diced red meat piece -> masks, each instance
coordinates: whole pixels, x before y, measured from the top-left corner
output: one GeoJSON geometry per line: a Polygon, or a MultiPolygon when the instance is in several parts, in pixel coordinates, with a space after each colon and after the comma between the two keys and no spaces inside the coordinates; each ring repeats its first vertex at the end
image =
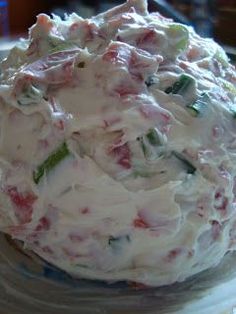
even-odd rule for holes
{"type": "Polygon", "coordinates": [[[201,50],[198,47],[194,46],[190,46],[187,52],[187,55],[188,61],[192,62],[200,58],[201,54],[201,50]]]}
{"type": "Polygon", "coordinates": [[[128,143],[123,144],[125,145],[113,147],[111,151],[110,150],[110,155],[114,156],[114,157],[116,160],[117,164],[118,164],[124,168],[126,169],[130,169],[131,167],[131,154],[130,149],[128,145],[128,143]]]}
{"type": "Polygon", "coordinates": [[[76,49],[74,50],[70,50],[57,52],[49,55],[38,60],[28,65],[22,69],[23,77],[21,76],[17,78],[15,83],[14,90],[16,89],[17,85],[19,85],[18,81],[21,80],[25,81],[30,79],[36,81],[49,84],[49,85],[54,84],[66,83],[72,79],[74,61],[81,49],[76,49]]]}
{"type": "Polygon", "coordinates": [[[69,28],[69,32],[71,33],[75,32],[79,29],[80,25],[80,22],[76,22],[72,24],[71,24],[69,28]]]}
{"type": "Polygon", "coordinates": [[[50,230],[51,224],[51,222],[48,217],[44,216],[42,217],[41,217],[39,221],[37,226],[36,227],[32,232],[27,235],[27,241],[30,242],[34,243],[35,246],[36,244],[37,246],[38,240],[43,233],[49,230],[50,230]]]}
{"type": "Polygon", "coordinates": [[[37,17],[37,24],[38,24],[47,32],[48,32],[52,29],[54,24],[53,23],[49,17],[47,15],[43,14],[39,14],[37,17]]]}
{"type": "Polygon", "coordinates": [[[134,227],[139,228],[146,229],[151,227],[146,223],[148,222],[145,222],[141,217],[137,217],[139,218],[134,219],[133,223],[134,227]]]}
{"type": "Polygon", "coordinates": [[[159,125],[159,127],[158,127],[161,132],[166,134],[167,133],[169,132],[171,125],[171,117],[169,113],[167,112],[162,108],[155,104],[149,103],[145,103],[141,105],[140,105],[138,109],[141,115],[142,116],[146,119],[150,121],[152,121],[156,122],[154,123],[159,125]]]}
{"type": "Polygon", "coordinates": [[[90,208],[88,207],[84,207],[79,210],[81,214],[86,214],[90,213],[90,208]]]}
{"type": "Polygon", "coordinates": [[[154,104],[150,104],[152,103],[148,104],[144,104],[140,106],[139,110],[143,117],[147,119],[154,120],[157,118],[161,119],[163,122],[168,123],[169,123],[171,119],[170,115],[161,108],[154,104]]]}
{"type": "Polygon", "coordinates": [[[118,57],[118,51],[114,50],[110,50],[106,52],[105,52],[103,56],[103,60],[105,61],[112,62],[116,62],[118,57]]]}
{"type": "Polygon", "coordinates": [[[129,71],[132,76],[143,80],[147,77],[156,73],[158,66],[163,60],[164,59],[160,56],[153,56],[146,52],[141,50],[133,49],[132,50],[131,58],[130,60],[129,67],[129,71]]]}
{"type": "Polygon", "coordinates": [[[121,97],[123,97],[129,95],[133,95],[138,94],[138,90],[133,86],[129,85],[131,86],[125,84],[121,84],[115,88],[114,91],[116,93],[121,97]]]}
{"type": "Polygon", "coordinates": [[[148,53],[142,50],[138,51],[131,46],[124,43],[112,43],[105,52],[102,57],[103,61],[108,62],[113,71],[117,68],[117,76],[112,86],[109,81],[108,88],[108,92],[112,94],[117,94],[122,97],[129,95],[137,95],[143,90],[144,86],[144,81],[146,77],[156,72],[158,65],[161,59],[156,56],[154,57],[148,53]]]}
{"type": "Polygon", "coordinates": [[[81,41],[86,42],[94,40],[95,37],[99,35],[99,30],[96,24],[92,23],[87,20],[81,20],[81,21],[73,23],[69,28],[69,35],[72,39],[75,35],[76,38],[78,35],[78,33],[83,40],[81,41]]]}
{"type": "Polygon", "coordinates": [[[146,214],[146,209],[144,208],[140,210],[139,210],[136,218],[134,219],[133,224],[136,228],[141,228],[145,229],[147,228],[151,228],[150,218],[149,215],[146,214]]]}
{"type": "Polygon", "coordinates": [[[109,62],[114,64],[118,64],[126,66],[128,68],[130,62],[131,56],[131,49],[128,45],[119,43],[114,43],[110,45],[103,55],[103,57],[102,57],[104,61],[109,62]]]}
{"type": "Polygon", "coordinates": [[[182,248],[177,248],[175,249],[174,249],[170,251],[169,252],[165,259],[168,262],[172,262],[179,256],[180,256],[183,251],[182,248]]]}
{"type": "Polygon", "coordinates": [[[227,208],[228,208],[229,202],[228,198],[225,196],[224,195],[224,191],[218,190],[215,195],[215,199],[216,203],[214,207],[215,207],[216,210],[221,212],[222,214],[226,214],[227,208]]]}
{"type": "Polygon", "coordinates": [[[146,31],[141,34],[137,40],[137,47],[151,53],[156,53],[157,47],[160,46],[158,34],[154,29],[147,29],[146,31]]]}
{"type": "Polygon", "coordinates": [[[85,34],[86,34],[84,38],[85,38],[85,42],[93,40],[96,35],[98,35],[98,27],[94,24],[87,22],[89,21],[84,21],[84,26],[85,34]]]}
{"type": "Polygon", "coordinates": [[[47,231],[49,230],[51,225],[50,221],[47,217],[43,216],[39,221],[39,223],[36,228],[35,230],[38,232],[41,231],[47,231]]]}
{"type": "Polygon", "coordinates": [[[11,201],[14,205],[15,212],[16,216],[22,224],[30,222],[31,220],[33,209],[33,205],[37,198],[37,196],[33,194],[33,193],[29,191],[23,192],[19,192],[16,187],[8,187],[6,191],[11,200],[11,201]]]}

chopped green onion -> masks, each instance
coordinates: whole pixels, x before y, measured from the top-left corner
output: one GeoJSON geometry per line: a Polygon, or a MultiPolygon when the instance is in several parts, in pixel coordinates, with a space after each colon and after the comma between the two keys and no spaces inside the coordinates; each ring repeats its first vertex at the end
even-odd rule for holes
{"type": "Polygon", "coordinates": [[[156,129],[154,128],[153,128],[149,130],[147,134],[143,136],[138,138],[139,142],[140,140],[142,150],[144,155],[146,159],[151,160],[155,160],[160,154],[160,153],[157,148],[157,146],[161,146],[162,144],[158,133],[156,129]]]}
{"type": "Polygon", "coordinates": [[[154,146],[161,145],[161,143],[159,135],[156,129],[155,128],[151,128],[153,129],[150,129],[146,135],[147,139],[148,139],[150,144],[154,146]]]}
{"type": "Polygon", "coordinates": [[[209,98],[208,94],[204,93],[196,100],[196,101],[192,103],[187,105],[186,107],[188,111],[193,117],[197,117],[203,114],[203,112],[206,108],[210,98],[209,98]]]}
{"type": "Polygon", "coordinates": [[[174,23],[170,25],[167,31],[168,38],[170,38],[170,43],[175,49],[177,53],[179,53],[186,49],[188,47],[189,39],[189,32],[186,26],[176,23],[174,23]]]}
{"type": "Polygon", "coordinates": [[[178,160],[182,162],[188,174],[194,174],[196,171],[196,167],[189,162],[183,155],[175,151],[172,152],[172,153],[178,160]]]}
{"type": "Polygon", "coordinates": [[[216,55],[214,55],[218,62],[219,61],[221,63],[223,67],[228,67],[229,65],[229,60],[224,50],[220,47],[219,46],[215,54],[216,55]]]}
{"type": "Polygon", "coordinates": [[[75,48],[77,48],[76,45],[70,42],[69,43],[55,37],[49,37],[48,42],[51,48],[50,48],[49,52],[50,54],[58,52],[75,48]]]}
{"type": "Polygon", "coordinates": [[[170,93],[175,94],[184,95],[187,91],[190,88],[195,84],[195,80],[190,76],[185,74],[182,74],[179,79],[179,80],[175,82],[172,86],[168,87],[165,91],[165,93],[170,94],[170,93]]]}
{"type": "Polygon", "coordinates": [[[50,155],[42,164],[38,166],[36,171],[33,172],[33,178],[35,183],[38,184],[40,180],[44,175],[48,173],[59,164],[62,160],[66,158],[70,153],[68,149],[67,144],[64,142],[61,146],[50,155]]]}
{"type": "Polygon", "coordinates": [[[199,116],[201,107],[199,106],[199,102],[195,102],[195,103],[188,105],[187,108],[188,112],[194,117],[195,117],[199,116]]]}
{"type": "Polygon", "coordinates": [[[229,92],[231,92],[235,97],[236,95],[236,87],[231,83],[223,79],[219,80],[221,81],[223,88],[229,92]]]}
{"type": "Polygon", "coordinates": [[[22,105],[38,104],[41,100],[43,97],[43,91],[34,86],[30,84],[26,85],[25,85],[23,89],[21,94],[17,97],[17,100],[18,104],[24,106],[22,105]]]}
{"type": "Polygon", "coordinates": [[[144,139],[142,136],[141,138],[137,139],[140,141],[142,150],[145,157],[147,158],[149,154],[148,146],[145,144],[144,139]]]}

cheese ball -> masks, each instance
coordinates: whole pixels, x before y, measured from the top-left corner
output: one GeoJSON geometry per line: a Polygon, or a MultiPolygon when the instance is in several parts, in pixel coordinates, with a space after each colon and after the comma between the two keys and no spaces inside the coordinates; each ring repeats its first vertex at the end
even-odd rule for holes
{"type": "Polygon", "coordinates": [[[236,152],[236,74],[223,49],[211,39],[200,38],[192,28],[165,18],[158,13],[148,13],[146,1],[139,0],[129,0],[122,5],[89,19],[84,19],[73,13],[63,20],[56,16],[39,15],[35,24],[29,29],[29,38],[20,40],[0,66],[0,230],[23,242],[25,247],[31,250],[45,260],[75,277],[111,282],[122,281],[135,282],[150,286],[169,285],[217,265],[228,251],[235,250],[236,238],[236,202],[235,198],[236,152]]]}

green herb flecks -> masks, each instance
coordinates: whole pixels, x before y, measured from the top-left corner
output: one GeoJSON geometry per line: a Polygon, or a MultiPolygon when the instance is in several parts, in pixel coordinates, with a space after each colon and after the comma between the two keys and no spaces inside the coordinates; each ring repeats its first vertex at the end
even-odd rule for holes
{"type": "Polygon", "coordinates": [[[236,96],[236,87],[231,83],[223,79],[220,80],[223,87],[227,92],[229,92],[235,96],[236,96]]]}
{"type": "Polygon", "coordinates": [[[184,74],[182,74],[179,79],[179,80],[175,82],[172,86],[168,87],[165,91],[165,93],[170,94],[178,94],[184,96],[182,95],[186,94],[189,89],[194,86],[195,82],[195,81],[191,76],[184,74]]]}
{"type": "Polygon", "coordinates": [[[58,52],[67,50],[76,49],[77,47],[74,43],[70,42],[63,41],[62,39],[52,36],[51,35],[48,39],[49,47],[49,53],[52,54],[58,52]]]}
{"type": "Polygon", "coordinates": [[[177,53],[181,53],[183,51],[188,47],[189,41],[189,32],[186,26],[176,23],[174,23],[170,25],[167,30],[167,35],[170,41],[170,45],[174,48],[177,53]]]}
{"type": "Polygon", "coordinates": [[[158,147],[163,145],[162,144],[158,132],[155,128],[153,128],[149,130],[148,133],[143,136],[138,138],[138,139],[140,142],[143,153],[146,159],[151,160],[155,160],[160,154],[158,147]]]}
{"type": "Polygon", "coordinates": [[[223,67],[225,68],[229,66],[229,59],[226,54],[224,50],[220,47],[219,46],[214,56],[218,62],[220,62],[223,67]]]}
{"type": "Polygon", "coordinates": [[[24,105],[39,104],[42,99],[44,95],[43,96],[43,91],[31,84],[26,84],[23,88],[20,95],[17,97],[17,101],[19,105],[24,106],[24,105]]]}
{"type": "Polygon", "coordinates": [[[210,100],[208,94],[204,93],[194,102],[186,106],[187,110],[193,117],[197,117],[202,116],[204,112],[207,108],[208,104],[210,100]]]}
{"type": "Polygon", "coordinates": [[[52,170],[64,159],[70,154],[70,151],[69,151],[66,143],[64,142],[61,146],[57,147],[59,148],[53,152],[42,164],[37,167],[36,171],[33,172],[33,179],[36,184],[38,184],[41,179],[44,175],[49,173],[52,170]]]}
{"type": "Polygon", "coordinates": [[[156,146],[162,145],[161,144],[161,143],[159,135],[156,129],[155,128],[151,128],[153,129],[150,129],[146,135],[146,137],[151,145],[156,146]]]}

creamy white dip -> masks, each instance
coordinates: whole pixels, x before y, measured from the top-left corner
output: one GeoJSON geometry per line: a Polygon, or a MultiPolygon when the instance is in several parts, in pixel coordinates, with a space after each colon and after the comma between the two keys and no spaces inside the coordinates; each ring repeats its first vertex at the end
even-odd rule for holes
{"type": "Polygon", "coordinates": [[[236,73],[221,47],[212,40],[199,37],[192,28],[176,23],[155,13],[149,14],[146,8],[146,2],[141,0],[129,0],[125,4],[90,19],[83,19],[74,13],[63,20],[56,16],[38,15],[36,24],[29,30],[29,38],[19,43],[0,67],[0,173],[1,177],[0,204],[0,230],[18,239],[44,259],[74,276],[109,281],[126,280],[153,286],[159,286],[183,280],[190,276],[219,263],[227,252],[235,249],[236,237],[235,189],[236,159],[236,73]]]}

